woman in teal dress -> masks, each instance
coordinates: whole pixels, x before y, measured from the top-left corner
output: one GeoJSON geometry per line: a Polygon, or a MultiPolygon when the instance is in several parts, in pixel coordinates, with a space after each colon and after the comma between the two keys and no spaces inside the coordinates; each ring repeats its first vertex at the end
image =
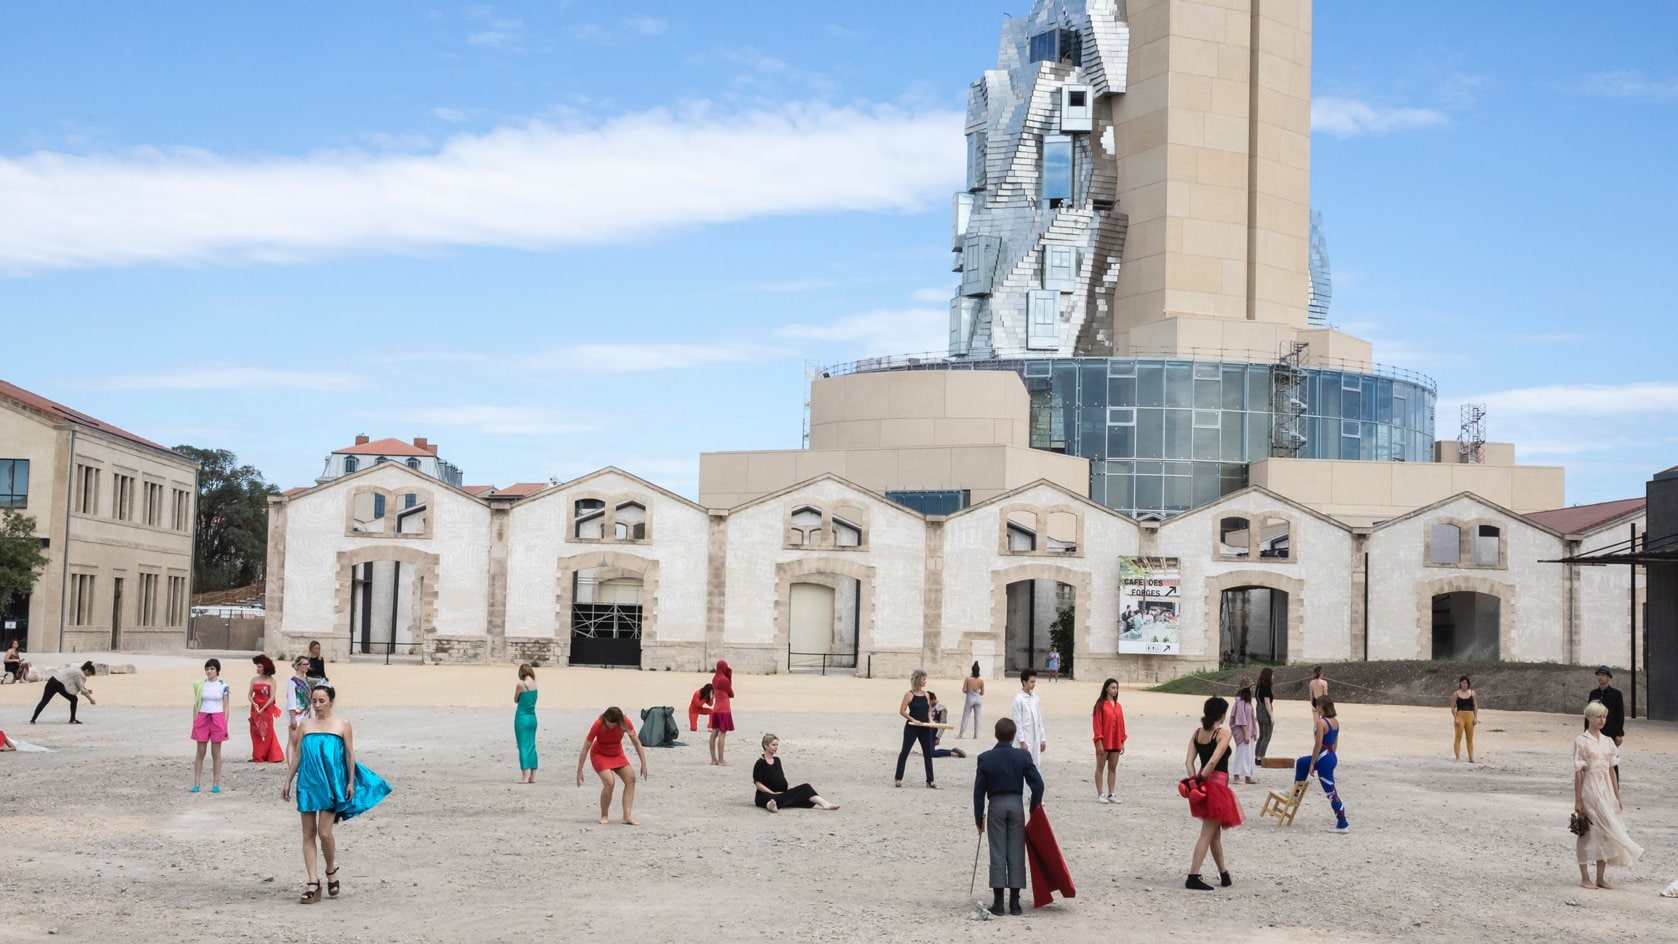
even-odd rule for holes
{"type": "Polygon", "coordinates": [[[390,785],[369,769],[355,762],[351,723],[333,712],[335,688],[323,682],[310,692],[312,711],[292,733],[290,763],[281,798],[290,801],[294,778],[297,786],[297,807],[300,812],[307,883],[299,903],[312,904],[321,900],[321,885],[317,875],[317,844],[324,859],[328,893],[335,897],[340,893],[334,827],[337,822],[350,819],[375,807],[392,791],[390,785]]]}
{"type": "Polygon", "coordinates": [[[521,784],[534,784],[538,764],[536,745],[537,718],[535,712],[538,694],[534,668],[527,663],[520,665],[518,671],[519,681],[515,689],[516,708],[514,726],[521,771],[521,784]]]}

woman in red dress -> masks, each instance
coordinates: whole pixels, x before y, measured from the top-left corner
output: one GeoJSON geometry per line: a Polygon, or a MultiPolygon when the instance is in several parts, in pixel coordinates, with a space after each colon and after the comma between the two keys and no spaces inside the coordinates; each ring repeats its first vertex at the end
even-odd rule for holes
{"type": "Polygon", "coordinates": [[[711,715],[713,708],[713,700],[712,693],[713,687],[710,683],[706,683],[691,696],[688,712],[690,723],[690,731],[696,732],[699,715],[711,715]]]}
{"type": "Polygon", "coordinates": [[[709,726],[710,731],[709,746],[712,765],[728,766],[724,755],[727,733],[736,729],[732,718],[731,703],[735,693],[732,687],[732,672],[727,662],[719,660],[711,683],[713,703],[709,726]]]}
{"type": "Polygon", "coordinates": [[[1244,820],[1238,800],[1227,783],[1232,734],[1221,725],[1229,710],[1229,702],[1215,695],[1205,701],[1201,725],[1192,733],[1185,760],[1191,816],[1202,820],[1202,827],[1196,843],[1185,887],[1194,890],[1209,890],[1212,886],[1202,880],[1200,871],[1207,852],[1211,852],[1219,872],[1221,885],[1228,888],[1232,882],[1226,863],[1221,839],[1223,830],[1240,825],[1244,820]]]}
{"type": "Polygon", "coordinates": [[[276,702],[274,679],[277,667],[268,656],[259,654],[251,660],[257,665],[257,673],[249,683],[248,698],[251,707],[249,722],[253,754],[251,761],[255,763],[283,763],[285,759],[283,748],[275,733],[274,724],[282,712],[276,702]]]}
{"type": "Polygon", "coordinates": [[[641,778],[650,779],[645,752],[632,724],[619,707],[614,706],[607,709],[591,726],[579,756],[577,771],[577,783],[580,788],[585,781],[583,766],[585,759],[589,761],[601,782],[599,824],[609,823],[609,812],[614,790],[619,780],[623,783],[622,813],[624,825],[639,825],[632,812],[636,780],[623,749],[623,739],[627,734],[638,756],[641,778]]]}

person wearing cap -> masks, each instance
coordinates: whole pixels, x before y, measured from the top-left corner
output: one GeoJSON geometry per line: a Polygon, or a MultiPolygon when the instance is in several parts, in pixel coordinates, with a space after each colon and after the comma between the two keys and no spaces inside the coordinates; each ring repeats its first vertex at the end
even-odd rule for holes
{"type": "Polygon", "coordinates": [[[86,686],[86,679],[97,672],[94,662],[87,661],[78,667],[66,667],[55,672],[48,678],[44,692],[29,722],[33,725],[54,695],[63,695],[70,703],[70,724],[81,724],[76,715],[79,697],[86,697],[90,704],[96,704],[91,689],[86,686]]]}
{"type": "Polygon", "coordinates": [[[1617,747],[1623,743],[1625,711],[1623,693],[1611,685],[1613,674],[1609,666],[1604,665],[1598,667],[1595,674],[1597,686],[1588,694],[1587,702],[1594,701],[1601,701],[1608,710],[1608,717],[1603,727],[1602,734],[1611,738],[1617,747]]]}

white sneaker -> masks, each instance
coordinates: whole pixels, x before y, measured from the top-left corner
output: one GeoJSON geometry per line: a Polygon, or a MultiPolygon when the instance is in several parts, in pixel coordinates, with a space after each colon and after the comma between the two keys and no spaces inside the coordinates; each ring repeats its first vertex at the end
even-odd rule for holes
{"type": "Polygon", "coordinates": [[[1105,796],[1101,794],[1096,794],[1095,801],[1099,803],[1110,803],[1111,801],[1105,796]]]}
{"type": "Polygon", "coordinates": [[[1348,823],[1337,824],[1331,828],[1331,832],[1341,835],[1349,834],[1350,828],[1349,821],[1348,823]]]}
{"type": "Polygon", "coordinates": [[[1114,798],[1113,794],[1108,794],[1106,797],[1106,802],[1110,804],[1116,804],[1117,801],[1114,798]]]}

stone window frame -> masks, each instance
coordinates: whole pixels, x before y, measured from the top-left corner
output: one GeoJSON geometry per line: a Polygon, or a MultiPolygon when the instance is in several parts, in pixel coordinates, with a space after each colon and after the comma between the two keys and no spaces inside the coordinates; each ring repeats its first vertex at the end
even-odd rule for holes
{"type": "Polygon", "coordinates": [[[565,543],[587,544],[646,545],[653,543],[655,520],[654,504],[650,496],[639,493],[629,492],[578,491],[565,494],[566,514],[565,543]],[[619,538],[615,536],[617,511],[621,506],[632,503],[638,505],[644,510],[644,538],[619,538]],[[578,521],[577,504],[586,500],[597,500],[602,502],[600,537],[582,537],[577,534],[578,521]]]}
{"type": "Polygon", "coordinates": [[[998,509],[998,554],[1011,558],[1026,557],[1037,557],[1053,559],[1077,559],[1085,557],[1085,516],[1081,508],[1068,504],[1043,505],[1030,503],[1015,503],[998,509]],[[1070,514],[1074,521],[1074,547],[1067,550],[1051,550],[1047,548],[1049,515],[1061,513],[1070,514]],[[1015,550],[1010,547],[1009,532],[1010,516],[1021,512],[1033,515],[1035,540],[1031,550],[1015,550]]]}
{"type": "Polygon", "coordinates": [[[429,489],[412,487],[390,488],[374,485],[360,485],[351,490],[345,508],[345,537],[372,539],[429,540],[435,531],[435,494],[429,489]],[[419,495],[416,505],[426,506],[429,516],[425,531],[400,533],[390,530],[375,532],[355,530],[355,509],[358,498],[364,494],[381,495],[385,498],[387,520],[394,523],[405,509],[401,504],[400,497],[410,493],[419,495]]]}
{"type": "Polygon", "coordinates": [[[789,550],[812,550],[846,552],[869,551],[870,510],[859,503],[841,499],[833,502],[806,500],[797,500],[787,504],[783,517],[783,548],[789,550]],[[807,509],[818,512],[821,519],[813,542],[794,541],[793,515],[807,509]],[[858,543],[854,545],[841,545],[836,542],[835,518],[854,527],[858,530],[858,543]],[[857,513],[853,516],[835,515],[835,512],[851,508],[857,513]]]}
{"type": "Polygon", "coordinates": [[[1295,564],[1299,560],[1298,520],[1296,516],[1275,510],[1248,511],[1244,509],[1230,509],[1217,512],[1214,518],[1211,539],[1213,560],[1230,562],[1277,564],[1295,564]],[[1262,524],[1269,519],[1284,521],[1288,527],[1288,545],[1289,555],[1285,557],[1261,557],[1262,524]],[[1246,555],[1229,554],[1225,549],[1221,531],[1223,521],[1229,518],[1241,518],[1247,522],[1248,542],[1246,555]]]}
{"type": "Polygon", "coordinates": [[[1503,520],[1485,517],[1466,519],[1445,516],[1430,518],[1424,522],[1422,564],[1427,568],[1442,570],[1504,571],[1508,569],[1508,547],[1510,523],[1503,520]],[[1458,549],[1457,560],[1453,563],[1435,563],[1433,551],[1434,545],[1434,528],[1439,525],[1450,525],[1458,528],[1458,549]],[[1482,526],[1498,528],[1498,559],[1496,564],[1475,564],[1473,557],[1473,547],[1477,529],[1482,526]]]}

